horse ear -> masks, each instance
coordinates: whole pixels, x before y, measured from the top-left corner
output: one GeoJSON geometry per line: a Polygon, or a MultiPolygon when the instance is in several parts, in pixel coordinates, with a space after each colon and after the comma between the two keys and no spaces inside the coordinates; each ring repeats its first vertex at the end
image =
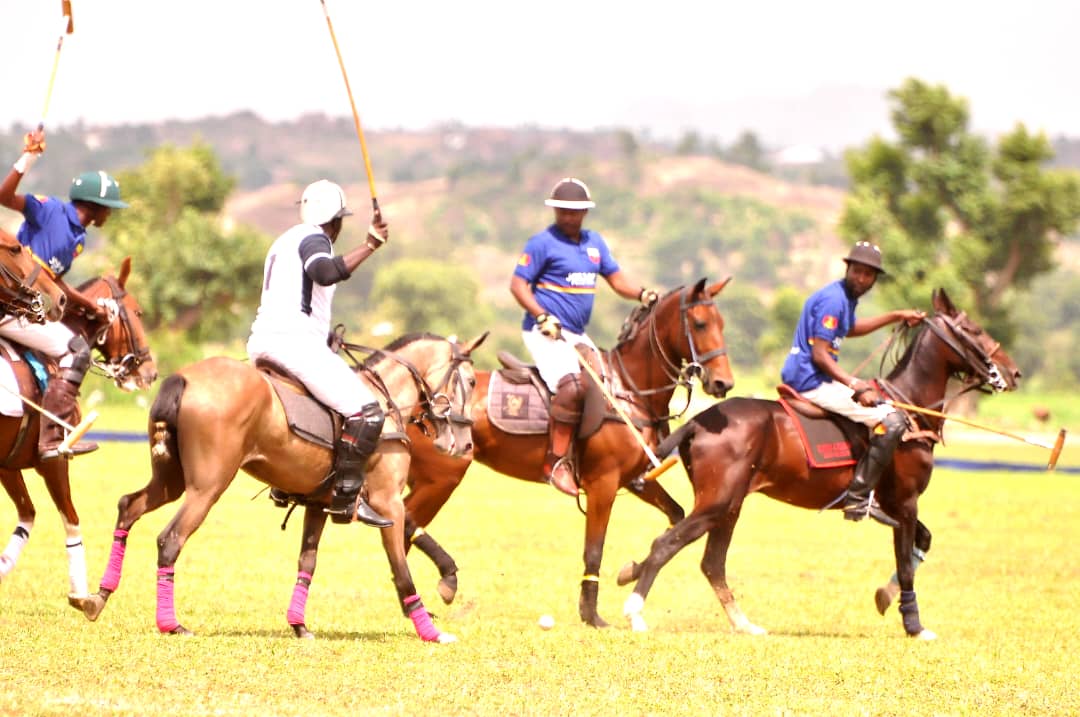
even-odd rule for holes
{"type": "Polygon", "coordinates": [[[131,264],[131,257],[129,256],[122,260],[120,272],[118,279],[118,283],[121,288],[124,288],[126,281],[130,274],[131,264]]]}
{"type": "Polygon", "coordinates": [[[943,286],[933,292],[932,297],[933,307],[937,313],[953,316],[957,315],[957,310],[948,296],[943,286]]]}
{"type": "Polygon", "coordinates": [[[730,276],[719,282],[713,285],[708,288],[708,293],[710,297],[713,297],[726,287],[727,284],[734,278],[730,276]]]}
{"type": "Polygon", "coordinates": [[[479,336],[471,341],[463,348],[463,352],[467,355],[471,355],[471,352],[477,348],[483,343],[490,333],[489,331],[485,331],[479,336]]]}

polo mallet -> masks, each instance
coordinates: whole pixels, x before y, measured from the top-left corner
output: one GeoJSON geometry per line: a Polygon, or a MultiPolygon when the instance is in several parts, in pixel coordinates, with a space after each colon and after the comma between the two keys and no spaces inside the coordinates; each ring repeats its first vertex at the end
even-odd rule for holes
{"type": "Polygon", "coordinates": [[[60,453],[68,453],[73,444],[85,435],[99,415],[96,410],[91,410],[77,425],[73,426],[66,421],[19,393],[13,390],[0,381],[0,388],[17,397],[28,406],[58,424],[69,432],[67,436],[61,443],[58,449],[60,453]]]}
{"type": "Polygon", "coordinates": [[[356,107],[345,67],[325,0],[320,0],[339,65],[344,81],[353,115],[355,126],[360,143],[372,200],[373,211],[377,218],[381,214],[376,196],[375,184],[369,156],[363,131],[361,125],[359,114],[356,107]]]}
{"type": "Polygon", "coordinates": [[[62,4],[63,24],[59,36],[42,112],[38,127],[39,132],[44,126],[44,122],[48,112],[62,47],[66,35],[72,34],[74,29],[72,12],[71,7],[71,0],[62,0],[62,4]]]}
{"type": "Polygon", "coordinates": [[[623,421],[647,456],[653,466],[644,476],[644,480],[654,480],[676,463],[680,459],[675,455],[668,456],[662,463],[637,429],[631,419],[611,393],[607,389],[603,382],[589,363],[578,351],[573,349],[579,364],[590,376],[623,421]]]}
{"type": "Polygon", "coordinates": [[[1015,439],[1051,451],[1047,467],[1048,471],[1053,470],[1063,449],[1067,430],[1061,428],[1054,444],[1052,445],[1013,433],[933,410],[897,401],[886,401],[890,405],[907,410],[953,421],[1015,439]]]}

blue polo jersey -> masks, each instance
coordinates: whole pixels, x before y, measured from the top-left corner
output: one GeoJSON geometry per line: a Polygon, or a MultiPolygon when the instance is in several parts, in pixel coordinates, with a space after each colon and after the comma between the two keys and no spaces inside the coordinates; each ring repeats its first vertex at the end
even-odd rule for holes
{"type": "Polygon", "coordinates": [[[855,312],[858,300],[848,296],[841,279],[824,287],[809,297],[805,303],[795,330],[792,347],[781,371],[781,380],[799,392],[811,390],[832,379],[814,364],[812,358],[812,346],[818,341],[828,342],[828,353],[834,360],[838,360],[840,345],[853,327],[856,319],[855,312]]]}
{"type": "MultiPolygon", "coordinates": [[[[620,270],[599,232],[583,229],[580,233],[580,242],[574,242],[553,224],[528,240],[515,268],[514,275],[520,277],[529,283],[540,306],[558,318],[565,329],[573,333],[584,334],[591,315],[598,276],[608,276],[620,270]]],[[[534,317],[526,311],[521,327],[528,332],[535,324],[534,317]]]]}
{"type": "Polygon", "coordinates": [[[17,237],[20,243],[25,246],[58,278],[69,272],[73,261],[84,250],[86,234],[73,204],[54,197],[45,197],[25,195],[24,222],[18,230],[17,237]]]}

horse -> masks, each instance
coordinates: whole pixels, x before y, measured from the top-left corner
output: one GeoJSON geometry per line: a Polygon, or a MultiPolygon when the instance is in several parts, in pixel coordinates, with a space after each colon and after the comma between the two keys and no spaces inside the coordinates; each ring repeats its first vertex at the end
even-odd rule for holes
{"type": "MultiPolygon", "coordinates": [[[[214,356],[183,368],[165,381],[150,411],[148,430],[151,445],[152,477],[145,487],[120,498],[111,555],[98,592],[88,600],[83,614],[95,621],[119,583],[128,533],[141,516],[183,496],[183,504],[158,537],[157,627],[161,633],[192,635],[177,619],[173,601],[175,566],[183,547],[240,470],[273,487],[306,497],[297,582],[286,617],[296,637],[313,638],[303,615],[330,499],[333,434],[320,444],[292,432],[281,399],[264,373],[247,362],[214,356]]],[[[434,443],[440,451],[460,455],[472,450],[467,409],[476,379],[470,355],[486,337],[486,333],[465,344],[424,333],[404,336],[366,358],[357,369],[384,406],[388,418],[378,448],[367,464],[366,487],[368,503],[394,523],[380,532],[401,607],[423,641],[453,642],[456,638],[435,628],[415,588],[407,563],[403,536],[404,508],[401,497],[410,463],[406,416],[419,406],[428,430],[435,428],[434,443]]]]}
{"type": "MultiPolygon", "coordinates": [[[[8,546],[0,556],[0,580],[11,573],[28,539],[37,513],[20,471],[32,467],[41,475],[64,524],[70,583],[68,603],[79,610],[89,594],[79,516],[74,506],[69,477],[69,466],[66,460],[39,461],[37,451],[40,417],[38,410],[7,411],[18,415],[0,415],[0,481],[16,506],[18,522],[8,546]]],[[[142,324],[142,309],[135,297],[124,289],[132,266],[129,258],[123,261],[119,276],[105,275],[88,281],[77,287],[84,295],[103,304],[101,312],[89,315],[81,308],[67,311],[62,320],[65,325],[88,342],[100,356],[92,359],[92,370],[110,378],[118,388],[126,392],[148,388],[158,376],[142,324]]],[[[40,403],[43,390],[35,376],[29,359],[14,360],[5,346],[0,352],[4,366],[9,364],[20,395],[35,403],[40,403]]]]}
{"type": "MultiPolygon", "coordinates": [[[[616,580],[621,585],[637,582],[623,607],[633,630],[648,630],[641,609],[660,569],[686,545],[709,534],[700,567],[723,606],[735,632],[760,635],[767,631],[751,623],[739,608],[726,580],[726,555],[746,495],[755,491],[795,506],[814,509],[834,507],[853,476],[852,460],[839,467],[810,467],[796,422],[777,401],[736,397],[704,409],[665,440],[657,450],[661,456],[677,448],[694,491],[695,501],[690,515],[655,539],[645,561],[627,563],[616,580]]],[[[885,380],[878,380],[879,391],[891,400],[926,409],[946,404],[946,388],[950,377],[964,381],[960,393],[971,390],[1011,391],[1021,376],[1011,358],[991,336],[955,306],[942,288],[931,295],[935,314],[923,320],[885,380]]],[[[913,575],[930,546],[930,531],[918,519],[918,498],[928,487],[933,466],[933,446],[940,437],[943,420],[915,412],[906,417],[914,430],[905,435],[875,492],[882,509],[900,524],[892,532],[903,626],[907,635],[926,640],[937,636],[921,625],[913,575]]],[[[849,430],[857,427],[865,442],[866,430],[846,420],[849,430]]]]}
{"type": "Polygon", "coordinates": [[[0,316],[22,317],[34,323],[60,320],[66,307],[67,297],[60,286],[53,281],[49,273],[17,239],[6,231],[0,230],[0,316]]]}
{"type": "MultiPolygon", "coordinates": [[[[611,385],[610,395],[615,395],[648,440],[666,435],[670,402],[677,386],[691,387],[691,378],[697,375],[709,396],[722,397],[735,386],[723,336],[724,320],[713,300],[731,277],[710,286],[703,277],[693,285],[672,290],[648,308],[637,308],[628,318],[615,348],[602,352],[603,373],[611,385]]],[[[597,627],[608,626],[597,610],[599,573],[605,537],[615,496],[620,487],[629,487],[632,493],[662,511],[673,524],[685,514],[676,501],[655,481],[633,482],[650,464],[627,425],[600,400],[600,407],[607,413],[596,431],[584,439],[579,431],[574,450],[577,456],[574,462],[579,484],[586,494],[585,567],[579,599],[579,615],[584,623],[597,627]]],[[[457,591],[457,567],[450,555],[424,530],[459,484],[472,461],[439,455],[422,436],[416,435],[409,477],[410,492],[405,500],[408,516],[405,532],[411,543],[434,560],[440,572],[439,594],[448,605],[457,591]]],[[[531,482],[544,482],[542,466],[548,442],[546,425],[527,436],[508,432],[493,424],[488,407],[492,373],[480,371],[472,401],[474,460],[503,474],[531,482]]]]}

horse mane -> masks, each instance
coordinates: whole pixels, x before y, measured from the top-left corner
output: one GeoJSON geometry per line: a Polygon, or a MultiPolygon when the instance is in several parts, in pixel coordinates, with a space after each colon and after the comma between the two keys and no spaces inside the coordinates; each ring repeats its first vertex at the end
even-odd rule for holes
{"type": "Polygon", "coordinates": [[[897,328],[888,348],[883,354],[879,367],[879,375],[886,375],[886,366],[889,362],[893,363],[892,369],[888,371],[887,378],[891,380],[905,369],[912,361],[916,347],[919,343],[919,339],[927,329],[925,323],[920,323],[913,328],[902,322],[897,328]]]}
{"type": "Polygon", "coordinates": [[[444,337],[427,332],[415,332],[400,336],[392,341],[381,350],[376,352],[364,359],[363,366],[370,368],[380,361],[382,357],[381,351],[390,352],[396,351],[416,341],[423,340],[427,340],[444,341],[444,337]]]}

